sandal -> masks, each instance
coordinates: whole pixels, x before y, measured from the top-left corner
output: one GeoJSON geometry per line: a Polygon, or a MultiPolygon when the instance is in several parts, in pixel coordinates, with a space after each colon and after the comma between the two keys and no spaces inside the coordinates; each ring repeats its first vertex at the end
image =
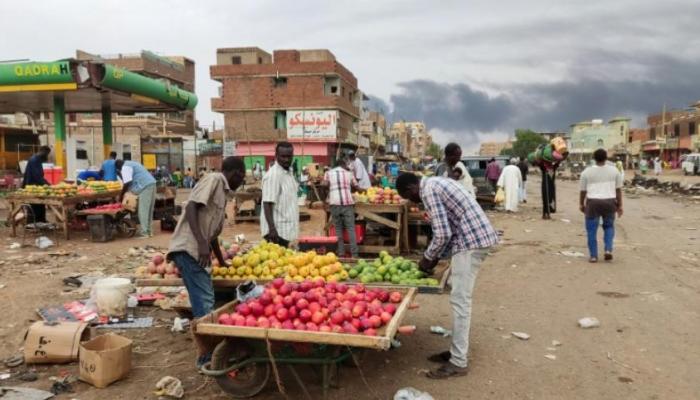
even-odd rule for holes
{"type": "Polygon", "coordinates": [[[449,361],[451,357],[451,355],[450,351],[443,351],[445,352],[437,353],[432,355],[427,358],[428,360],[429,361],[437,363],[445,363],[449,361]]]}
{"type": "Polygon", "coordinates": [[[444,364],[436,369],[428,372],[426,376],[431,379],[444,379],[452,377],[463,376],[467,375],[468,371],[468,367],[462,368],[458,367],[448,362],[449,363],[444,364]]]}
{"type": "Polygon", "coordinates": [[[606,252],[604,256],[604,260],[607,261],[611,261],[613,260],[613,256],[612,253],[608,252],[606,252]]]}
{"type": "Polygon", "coordinates": [[[590,257],[589,259],[589,263],[596,263],[598,262],[598,258],[596,257],[590,257]]]}

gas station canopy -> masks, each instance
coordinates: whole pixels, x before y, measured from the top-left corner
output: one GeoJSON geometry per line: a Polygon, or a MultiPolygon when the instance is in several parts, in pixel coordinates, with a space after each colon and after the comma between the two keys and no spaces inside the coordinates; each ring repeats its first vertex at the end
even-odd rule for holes
{"type": "Polygon", "coordinates": [[[65,112],[98,112],[107,108],[112,112],[162,112],[193,109],[198,102],[195,94],[181,89],[167,81],[154,79],[104,63],[89,61],[62,60],[54,62],[37,62],[0,64],[0,113],[54,111],[54,99],[56,94],[60,93],[64,99],[65,112]]]}

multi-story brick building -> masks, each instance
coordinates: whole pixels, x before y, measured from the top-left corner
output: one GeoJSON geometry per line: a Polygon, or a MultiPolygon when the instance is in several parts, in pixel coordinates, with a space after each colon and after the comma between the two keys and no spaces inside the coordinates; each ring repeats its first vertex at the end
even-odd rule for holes
{"type": "MultiPolygon", "coordinates": [[[[369,147],[367,150],[370,155],[382,155],[385,153],[386,139],[386,120],[384,115],[375,111],[368,111],[363,113],[360,123],[360,137],[365,137],[369,142],[369,147]]],[[[360,146],[361,151],[363,151],[360,146]]]]}
{"type": "Polygon", "coordinates": [[[428,149],[432,142],[432,137],[428,132],[424,123],[419,121],[414,121],[410,122],[404,121],[400,121],[392,124],[390,132],[390,137],[393,142],[398,144],[401,155],[407,158],[413,159],[414,162],[419,162],[422,158],[426,156],[428,149]]]}
{"type": "Polygon", "coordinates": [[[646,155],[653,156],[659,156],[664,160],[673,163],[678,161],[681,155],[700,150],[700,137],[698,130],[700,123],[700,101],[687,109],[676,109],[647,116],[647,122],[649,127],[648,134],[648,139],[643,145],[643,150],[646,155]]]}
{"type": "Polygon", "coordinates": [[[273,160],[275,143],[284,139],[293,143],[300,167],[310,161],[330,165],[339,148],[345,146],[356,148],[358,143],[360,108],[362,94],[358,89],[357,78],[327,50],[275,50],[272,55],[257,47],[223,48],[217,50],[217,65],[209,67],[211,78],[222,83],[218,97],[211,100],[213,110],[224,114],[225,140],[236,142],[236,154],[245,157],[247,167],[251,168],[257,160],[267,166],[273,160]]]}
{"type": "Polygon", "coordinates": [[[500,155],[503,150],[512,148],[513,143],[511,139],[507,141],[499,142],[480,142],[479,156],[495,156],[500,155]]]}

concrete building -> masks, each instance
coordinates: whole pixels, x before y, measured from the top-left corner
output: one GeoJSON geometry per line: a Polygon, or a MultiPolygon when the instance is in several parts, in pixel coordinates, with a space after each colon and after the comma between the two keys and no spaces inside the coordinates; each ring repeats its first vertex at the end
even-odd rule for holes
{"type": "Polygon", "coordinates": [[[626,147],[628,155],[634,160],[638,161],[642,153],[642,148],[643,144],[649,140],[649,133],[648,129],[644,128],[631,128],[629,131],[629,135],[628,142],[626,147]]]}
{"type": "Polygon", "coordinates": [[[570,154],[570,159],[576,161],[588,161],[591,157],[593,152],[600,148],[606,149],[611,156],[618,156],[623,158],[627,158],[626,151],[626,146],[629,141],[629,125],[630,119],[623,117],[612,118],[606,125],[602,119],[597,119],[577,123],[571,125],[570,154]]]}
{"type": "MultiPolygon", "coordinates": [[[[157,166],[165,166],[172,171],[177,168],[186,169],[183,151],[183,139],[195,136],[196,122],[194,110],[168,113],[135,113],[131,114],[113,113],[112,118],[113,144],[112,148],[121,158],[136,160],[153,169],[157,166]]],[[[195,92],[195,63],[191,59],[181,56],[172,56],[166,57],[147,51],[135,54],[99,55],[76,50],[76,59],[82,60],[102,61],[149,77],[165,80],[183,89],[195,92]]],[[[100,113],[74,113],[67,116],[67,147],[75,153],[81,167],[99,166],[104,159],[101,136],[102,120],[100,113]]],[[[41,117],[40,121],[45,122],[49,130],[48,144],[52,146],[54,140],[52,119],[47,115],[41,117]]],[[[67,177],[72,177],[70,170],[67,177]]]]}
{"type": "Polygon", "coordinates": [[[329,50],[275,50],[272,55],[257,47],[217,48],[217,65],[209,67],[211,78],[221,83],[218,97],[211,100],[212,109],[224,115],[225,141],[235,141],[237,154],[243,156],[249,169],[257,160],[267,167],[273,159],[275,146],[278,141],[287,140],[294,144],[299,168],[310,161],[330,165],[340,147],[357,148],[362,94],[359,90],[356,77],[338,61],[329,50]]]}
{"type": "Polygon", "coordinates": [[[412,159],[415,162],[419,162],[422,158],[426,156],[428,148],[432,142],[432,138],[423,122],[419,121],[400,121],[392,124],[390,134],[391,139],[398,147],[398,152],[404,157],[412,159]]]}
{"type": "Polygon", "coordinates": [[[700,101],[685,109],[676,109],[647,116],[647,122],[649,127],[648,134],[648,140],[643,143],[642,148],[644,154],[653,157],[659,156],[664,160],[673,163],[678,161],[681,155],[696,151],[700,151],[700,136],[698,132],[698,127],[700,124],[700,101]]]}
{"type": "Polygon", "coordinates": [[[511,139],[506,141],[498,142],[483,142],[480,144],[479,155],[482,156],[495,156],[499,155],[504,149],[508,149],[512,148],[513,142],[511,139]]]}
{"type": "Polygon", "coordinates": [[[0,170],[7,171],[16,171],[19,167],[19,161],[28,159],[38,148],[40,141],[40,136],[46,135],[46,126],[38,126],[26,114],[20,113],[9,115],[0,115],[0,170]]]}
{"type": "Polygon", "coordinates": [[[369,141],[368,155],[382,155],[385,153],[386,139],[386,120],[384,115],[375,111],[363,112],[359,127],[360,131],[360,136],[368,139],[369,141]]]}

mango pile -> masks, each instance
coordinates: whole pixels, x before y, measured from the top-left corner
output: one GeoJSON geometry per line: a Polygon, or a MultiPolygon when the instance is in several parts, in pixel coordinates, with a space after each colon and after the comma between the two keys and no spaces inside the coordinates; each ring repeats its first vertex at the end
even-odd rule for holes
{"type": "Polygon", "coordinates": [[[357,264],[348,270],[349,277],[353,279],[357,279],[363,283],[378,283],[385,282],[399,285],[422,286],[436,286],[440,284],[437,279],[426,277],[426,274],[419,269],[416,262],[399,257],[393,257],[383,250],[374,261],[359,260],[357,264]]]}

